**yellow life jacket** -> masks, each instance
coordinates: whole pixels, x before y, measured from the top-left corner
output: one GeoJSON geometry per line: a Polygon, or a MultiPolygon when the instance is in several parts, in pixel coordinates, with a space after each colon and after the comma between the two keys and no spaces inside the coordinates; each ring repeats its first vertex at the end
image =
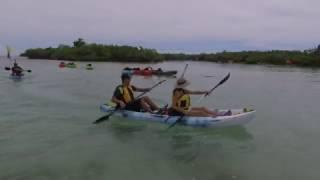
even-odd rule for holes
{"type": "Polygon", "coordinates": [[[189,95],[188,94],[184,94],[182,97],[181,96],[177,102],[176,106],[180,108],[183,108],[185,110],[189,110],[189,109],[191,105],[191,99],[189,95]]]}
{"type": "Polygon", "coordinates": [[[119,88],[119,89],[122,95],[122,99],[126,104],[134,100],[133,90],[131,86],[126,87],[122,86],[120,87],[119,88]]]}

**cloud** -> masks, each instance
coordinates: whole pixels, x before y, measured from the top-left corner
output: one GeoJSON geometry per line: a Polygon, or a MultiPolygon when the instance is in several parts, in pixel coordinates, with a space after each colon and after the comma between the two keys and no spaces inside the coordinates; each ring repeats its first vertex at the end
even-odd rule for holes
{"type": "Polygon", "coordinates": [[[0,44],[11,44],[21,49],[32,47],[42,47],[64,43],[70,43],[78,37],[82,37],[91,42],[131,44],[137,44],[167,51],[175,51],[181,49],[185,51],[201,51],[198,46],[202,47],[204,51],[222,49],[230,50],[253,49],[301,49],[316,45],[320,37],[320,21],[316,18],[320,17],[320,1],[315,0],[206,0],[75,0],[2,0],[0,8],[0,44]]]}

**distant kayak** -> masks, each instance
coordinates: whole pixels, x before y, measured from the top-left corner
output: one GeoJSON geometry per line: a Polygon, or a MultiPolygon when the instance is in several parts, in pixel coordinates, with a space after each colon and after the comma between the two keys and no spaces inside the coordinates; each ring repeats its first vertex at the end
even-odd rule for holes
{"type": "Polygon", "coordinates": [[[133,70],[124,70],[126,69],[122,70],[122,74],[126,74],[133,75],[133,70]]]}
{"type": "Polygon", "coordinates": [[[70,68],[76,68],[78,66],[74,63],[69,63],[65,65],[65,67],[70,68]]]}
{"type": "MultiPolygon", "coordinates": [[[[246,108],[242,109],[231,109],[231,115],[224,116],[210,117],[191,117],[191,116],[183,118],[181,124],[183,125],[197,127],[203,127],[212,128],[216,127],[229,126],[242,125],[247,123],[253,119],[255,114],[255,110],[248,110],[246,108]]],[[[144,121],[156,122],[160,123],[171,124],[180,118],[180,116],[169,116],[168,115],[154,114],[142,112],[136,112],[124,110],[119,110],[114,114],[115,116],[128,118],[129,120],[144,121]]],[[[107,113],[114,110],[114,106],[104,104],[100,106],[100,110],[107,113]]],[[[230,110],[218,110],[218,114],[223,114],[230,110]]]]}
{"type": "Polygon", "coordinates": [[[150,76],[154,75],[157,76],[173,76],[177,74],[177,72],[176,70],[164,71],[160,68],[156,70],[154,70],[150,67],[142,69],[138,68],[124,68],[122,72],[122,74],[126,73],[127,74],[133,75],[150,76]]]}
{"type": "Polygon", "coordinates": [[[162,76],[173,76],[177,74],[177,71],[174,70],[170,71],[159,71],[155,70],[151,73],[153,73],[153,75],[162,76]]]}
{"type": "Polygon", "coordinates": [[[92,65],[91,64],[87,64],[86,67],[87,70],[93,70],[94,69],[92,65]]]}
{"type": "Polygon", "coordinates": [[[60,68],[63,68],[67,65],[63,62],[61,62],[59,65],[60,68]]]}

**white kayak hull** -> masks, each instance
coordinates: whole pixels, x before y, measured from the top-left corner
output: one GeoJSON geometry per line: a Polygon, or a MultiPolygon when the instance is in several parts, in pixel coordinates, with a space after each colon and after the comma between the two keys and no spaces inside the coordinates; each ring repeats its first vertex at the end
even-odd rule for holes
{"type": "MultiPolygon", "coordinates": [[[[195,117],[187,116],[183,118],[181,124],[189,126],[198,127],[210,127],[208,128],[218,127],[229,126],[242,125],[247,123],[253,119],[255,115],[255,111],[252,110],[244,113],[244,109],[232,109],[232,115],[227,116],[207,117],[195,117]]],[[[124,110],[117,110],[114,114],[115,116],[127,118],[131,120],[144,121],[158,122],[160,123],[171,124],[181,117],[179,116],[170,116],[166,115],[154,114],[143,112],[136,112],[124,110]]],[[[100,110],[107,113],[113,111],[115,107],[109,106],[104,104],[100,106],[100,110]]],[[[228,110],[219,110],[219,114],[225,112],[228,110]]]]}

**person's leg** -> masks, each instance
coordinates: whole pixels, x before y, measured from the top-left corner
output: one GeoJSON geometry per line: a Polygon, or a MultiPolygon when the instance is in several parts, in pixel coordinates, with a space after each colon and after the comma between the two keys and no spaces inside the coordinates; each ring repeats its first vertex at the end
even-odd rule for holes
{"type": "Polygon", "coordinates": [[[195,110],[192,109],[186,113],[187,116],[191,116],[202,117],[206,117],[211,116],[211,115],[203,111],[195,110]]]}
{"type": "Polygon", "coordinates": [[[140,102],[140,104],[141,108],[147,112],[152,113],[152,109],[146,102],[141,99],[140,102]]]}
{"type": "Polygon", "coordinates": [[[143,110],[147,112],[150,112],[151,114],[152,110],[150,107],[150,106],[140,99],[138,99],[133,102],[128,104],[125,109],[131,111],[141,112],[141,110],[143,110]]]}
{"type": "Polygon", "coordinates": [[[141,98],[141,100],[142,102],[147,104],[148,105],[149,105],[152,110],[159,110],[159,107],[147,96],[145,96],[141,98]]]}
{"type": "Polygon", "coordinates": [[[190,110],[201,111],[202,111],[206,113],[211,115],[212,116],[217,116],[217,113],[215,111],[211,111],[204,107],[194,107],[190,110]]]}

